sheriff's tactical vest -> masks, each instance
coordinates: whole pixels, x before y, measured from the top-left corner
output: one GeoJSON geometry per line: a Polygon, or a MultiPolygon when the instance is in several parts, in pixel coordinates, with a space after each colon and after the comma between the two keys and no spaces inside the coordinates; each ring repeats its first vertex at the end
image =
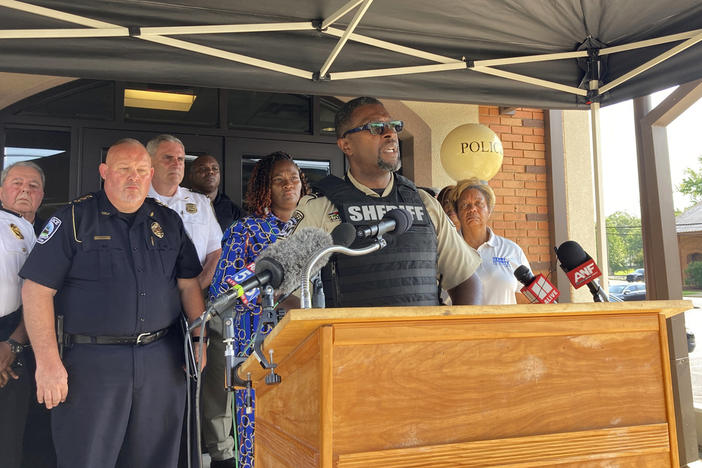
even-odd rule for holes
{"type": "MultiPolygon", "coordinates": [[[[414,184],[400,175],[394,175],[395,181],[391,193],[385,197],[369,197],[351,183],[334,176],[328,176],[314,185],[317,192],[327,197],[337,208],[342,222],[348,222],[357,227],[366,227],[376,224],[387,211],[396,208],[404,208],[412,214],[413,224],[407,232],[393,239],[386,235],[389,245],[383,249],[367,255],[357,257],[335,254],[322,272],[327,307],[391,306],[412,305],[438,305],[437,270],[437,236],[432,222],[414,184]]],[[[369,244],[369,240],[356,240],[350,248],[360,248],[369,244]]]]}

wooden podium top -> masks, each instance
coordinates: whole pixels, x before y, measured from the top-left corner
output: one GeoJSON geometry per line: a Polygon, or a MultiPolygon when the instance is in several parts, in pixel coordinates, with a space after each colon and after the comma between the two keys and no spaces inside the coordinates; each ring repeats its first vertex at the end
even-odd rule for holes
{"type": "MultiPolygon", "coordinates": [[[[657,313],[669,318],[694,307],[690,301],[682,300],[669,300],[665,301],[643,301],[596,303],[527,304],[480,306],[390,307],[366,308],[306,309],[291,309],[265,339],[263,349],[267,356],[269,349],[274,349],[274,362],[280,362],[306,338],[319,327],[327,325],[342,324],[368,324],[388,322],[411,322],[497,318],[552,317],[559,316],[641,314],[657,313]]],[[[253,380],[260,378],[267,371],[263,369],[255,357],[251,356],[239,369],[239,376],[243,378],[250,373],[253,380]]]]}

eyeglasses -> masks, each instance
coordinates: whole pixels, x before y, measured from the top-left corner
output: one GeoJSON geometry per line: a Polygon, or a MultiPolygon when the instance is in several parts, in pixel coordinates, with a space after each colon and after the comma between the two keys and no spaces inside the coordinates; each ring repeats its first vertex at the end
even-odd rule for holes
{"type": "Polygon", "coordinates": [[[360,132],[365,130],[369,131],[371,135],[382,135],[386,130],[391,129],[395,132],[398,133],[403,130],[404,122],[399,120],[393,120],[395,121],[383,122],[370,122],[365,124],[365,125],[347,130],[342,136],[342,138],[346,137],[348,134],[353,133],[360,132]]]}

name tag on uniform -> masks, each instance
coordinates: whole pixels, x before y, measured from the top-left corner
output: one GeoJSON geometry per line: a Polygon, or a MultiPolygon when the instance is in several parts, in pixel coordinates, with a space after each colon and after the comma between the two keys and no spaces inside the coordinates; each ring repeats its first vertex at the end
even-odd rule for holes
{"type": "Polygon", "coordinates": [[[111,236],[98,236],[100,235],[92,237],[95,240],[111,240],[111,236]]]}

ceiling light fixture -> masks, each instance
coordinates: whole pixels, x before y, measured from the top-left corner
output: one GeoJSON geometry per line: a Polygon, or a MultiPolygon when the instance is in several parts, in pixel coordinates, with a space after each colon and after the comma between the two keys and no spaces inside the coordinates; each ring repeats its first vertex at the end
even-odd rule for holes
{"type": "Polygon", "coordinates": [[[124,106],[128,107],[185,112],[189,111],[197,96],[193,94],[178,93],[158,91],[154,91],[131,89],[125,89],[124,96],[124,106]]]}

